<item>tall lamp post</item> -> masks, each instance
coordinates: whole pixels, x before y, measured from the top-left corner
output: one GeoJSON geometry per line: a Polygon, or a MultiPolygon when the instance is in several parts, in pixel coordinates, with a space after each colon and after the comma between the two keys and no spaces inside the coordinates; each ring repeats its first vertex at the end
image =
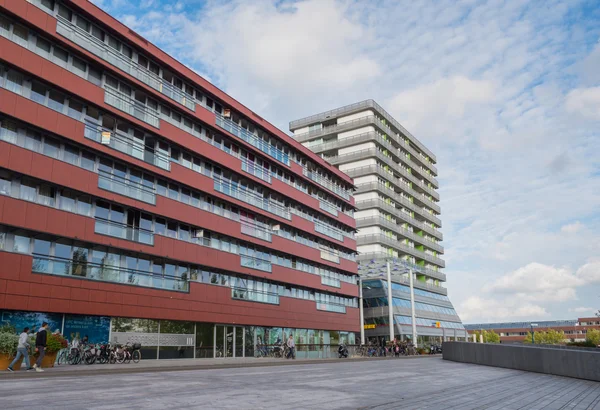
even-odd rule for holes
{"type": "Polygon", "coordinates": [[[359,276],[359,302],[360,324],[360,331],[361,345],[365,345],[365,335],[364,322],[363,297],[362,282],[362,278],[363,277],[359,276]]]}
{"type": "Polygon", "coordinates": [[[535,344],[535,337],[533,328],[538,326],[538,324],[536,323],[531,323],[530,325],[532,336],[532,344],[535,344]]]}

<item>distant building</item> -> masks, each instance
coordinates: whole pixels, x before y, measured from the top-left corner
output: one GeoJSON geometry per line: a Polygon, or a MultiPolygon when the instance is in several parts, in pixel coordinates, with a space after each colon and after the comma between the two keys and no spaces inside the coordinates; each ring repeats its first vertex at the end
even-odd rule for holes
{"type": "Polygon", "coordinates": [[[576,342],[585,341],[588,329],[600,329],[600,318],[594,317],[592,318],[582,318],[570,320],[546,321],[509,322],[501,323],[471,324],[464,324],[466,331],[471,335],[478,331],[485,330],[489,331],[492,330],[500,336],[500,343],[523,342],[528,332],[531,332],[531,323],[538,324],[534,327],[534,331],[547,331],[551,329],[565,332],[565,342],[576,342]]]}

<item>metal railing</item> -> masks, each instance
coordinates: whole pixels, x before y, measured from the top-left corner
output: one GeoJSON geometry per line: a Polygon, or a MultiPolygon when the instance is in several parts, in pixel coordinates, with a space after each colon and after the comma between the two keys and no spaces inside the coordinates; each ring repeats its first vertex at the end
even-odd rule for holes
{"type": "Polygon", "coordinates": [[[104,171],[99,170],[98,187],[118,194],[155,205],[156,203],[156,192],[141,184],[136,183],[104,171]]]}
{"type": "Polygon", "coordinates": [[[343,188],[336,185],[319,174],[314,171],[310,171],[303,166],[303,175],[317,183],[332,192],[347,200],[350,198],[350,194],[343,188]]]}
{"type": "Polygon", "coordinates": [[[157,128],[159,128],[159,112],[146,106],[146,105],[115,89],[108,86],[104,86],[105,94],[104,102],[128,114],[157,128]]]}
{"type": "Polygon", "coordinates": [[[249,144],[257,148],[268,155],[282,163],[288,166],[290,165],[289,155],[245,129],[241,127],[232,121],[224,117],[217,113],[215,113],[216,121],[216,125],[231,133],[232,134],[237,136],[249,144]]]}
{"type": "Polygon", "coordinates": [[[311,124],[317,122],[324,121],[330,118],[334,118],[346,114],[366,109],[372,108],[382,115],[388,121],[425,153],[435,161],[436,159],[435,155],[425,147],[422,143],[400,124],[385,110],[373,100],[369,99],[332,110],[296,120],[290,122],[290,129],[297,129],[311,124]]]}
{"type": "Polygon", "coordinates": [[[400,240],[389,237],[383,234],[370,234],[368,235],[357,236],[357,245],[366,245],[374,243],[383,243],[401,251],[423,260],[426,260],[439,266],[444,267],[446,263],[441,259],[417,249],[409,246],[400,242],[400,240]]]}
{"type": "Polygon", "coordinates": [[[272,235],[271,231],[246,222],[241,222],[241,233],[248,235],[270,242],[272,242],[272,235]]]}
{"type": "Polygon", "coordinates": [[[323,224],[316,222],[314,222],[315,227],[315,231],[335,239],[341,242],[344,242],[344,238],[342,234],[338,231],[323,224]]]}
{"type": "Polygon", "coordinates": [[[346,314],[346,306],[344,305],[340,305],[326,302],[316,301],[316,306],[317,310],[325,311],[330,312],[346,314]]]}
{"type": "MultiPolygon", "coordinates": [[[[371,174],[377,174],[394,184],[398,187],[405,190],[425,205],[426,205],[436,210],[440,208],[435,202],[416,190],[407,183],[402,181],[391,173],[386,171],[383,167],[376,165],[369,165],[348,169],[343,172],[354,178],[371,174]]],[[[435,197],[439,198],[439,194],[436,193],[435,197]]]]}
{"type": "Polygon", "coordinates": [[[130,59],[112,48],[86,31],[70,22],[57,14],[57,33],[67,38],[76,44],[89,51],[97,56],[163,94],[169,98],[195,112],[195,100],[193,96],[167,82],[156,74],[141,66],[135,63],[130,59]]]}
{"type": "Polygon", "coordinates": [[[142,143],[136,141],[130,137],[118,132],[113,131],[103,128],[98,125],[93,125],[86,123],[84,131],[84,136],[89,139],[110,147],[133,157],[166,170],[170,170],[170,161],[169,157],[156,151],[154,147],[148,147],[142,143]],[[102,141],[102,133],[109,133],[110,137],[107,145],[102,141]]]}
{"type": "Polygon", "coordinates": [[[337,137],[338,139],[331,141],[326,141],[318,144],[314,144],[309,147],[314,153],[322,153],[329,150],[350,147],[364,142],[375,141],[390,151],[399,161],[403,161],[408,165],[409,165],[425,178],[432,182],[437,187],[439,187],[439,183],[433,174],[429,174],[420,168],[423,166],[421,162],[414,161],[412,155],[399,152],[405,146],[394,140],[398,146],[393,145],[391,137],[384,138],[378,133],[374,131],[369,131],[360,134],[342,138],[337,137]],[[409,160],[411,164],[408,164],[409,160]]]}
{"type": "Polygon", "coordinates": [[[339,211],[335,206],[321,200],[319,200],[319,205],[320,209],[325,211],[337,217],[339,213],[339,211]]]}
{"type": "Polygon", "coordinates": [[[335,263],[339,264],[340,262],[340,256],[335,254],[322,250],[320,252],[320,257],[325,260],[335,263]]]}
{"type": "Polygon", "coordinates": [[[279,305],[279,295],[275,293],[267,292],[252,290],[246,288],[238,287],[232,287],[232,299],[249,301],[256,302],[265,303],[279,305]]]}
{"type": "Polygon", "coordinates": [[[67,259],[45,255],[33,254],[32,272],[39,273],[73,277],[74,278],[124,284],[168,290],[186,292],[189,290],[189,278],[183,277],[177,277],[155,274],[151,272],[128,269],[110,265],[106,263],[100,264],[87,261],[85,256],[80,259],[67,259]]]}
{"type": "Polygon", "coordinates": [[[250,161],[246,160],[242,158],[241,160],[242,164],[242,170],[266,182],[271,183],[272,179],[271,174],[269,170],[250,161]]]}
{"type": "Polygon", "coordinates": [[[423,230],[440,240],[443,240],[443,234],[437,230],[417,220],[410,215],[403,212],[393,205],[378,198],[376,199],[370,199],[356,202],[356,205],[359,210],[363,210],[371,208],[380,208],[390,213],[394,216],[401,219],[407,223],[423,230]]]}
{"type": "Polygon", "coordinates": [[[219,192],[237,199],[284,218],[290,220],[291,216],[290,211],[286,208],[280,205],[274,203],[268,199],[260,196],[255,192],[242,187],[237,184],[215,176],[214,179],[214,189],[219,192]]]}
{"type": "Polygon", "coordinates": [[[369,157],[375,157],[384,162],[391,167],[394,172],[397,172],[418,186],[438,199],[439,199],[439,194],[434,189],[429,187],[405,169],[399,164],[395,162],[392,158],[387,156],[377,148],[370,148],[334,156],[327,158],[328,161],[335,165],[362,159],[369,157]]]}
{"type": "Polygon", "coordinates": [[[103,218],[95,217],[95,233],[107,235],[119,238],[137,242],[153,246],[154,244],[154,234],[152,231],[109,220],[103,218]]]}
{"type": "Polygon", "coordinates": [[[272,271],[272,265],[270,261],[246,255],[240,255],[241,265],[243,267],[259,270],[271,273],[272,271]]]}
{"type": "Polygon", "coordinates": [[[395,202],[400,203],[409,209],[417,213],[424,218],[428,219],[431,222],[435,223],[440,227],[442,223],[441,220],[431,213],[430,213],[401,195],[392,188],[378,182],[370,182],[356,185],[357,193],[361,193],[373,191],[380,191],[385,195],[391,197],[395,202]]]}
{"type": "Polygon", "coordinates": [[[421,244],[439,252],[443,252],[443,247],[436,243],[432,242],[408,229],[405,228],[395,222],[396,221],[389,220],[382,216],[370,216],[372,217],[356,218],[357,228],[362,228],[375,225],[380,225],[392,230],[396,233],[411,239],[421,244]]]}

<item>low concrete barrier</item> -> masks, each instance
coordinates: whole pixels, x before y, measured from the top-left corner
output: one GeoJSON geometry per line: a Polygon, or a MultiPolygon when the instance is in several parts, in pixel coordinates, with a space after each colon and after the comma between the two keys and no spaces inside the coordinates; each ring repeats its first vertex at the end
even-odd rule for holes
{"type": "Polygon", "coordinates": [[[443,342],[443,359],[452,361],[507,368],[542,373],[576,378],[596,381],[600,381],[600,351],[587,351],[571,349],[522,345],[486,344],[463,342],[443,342]]]}

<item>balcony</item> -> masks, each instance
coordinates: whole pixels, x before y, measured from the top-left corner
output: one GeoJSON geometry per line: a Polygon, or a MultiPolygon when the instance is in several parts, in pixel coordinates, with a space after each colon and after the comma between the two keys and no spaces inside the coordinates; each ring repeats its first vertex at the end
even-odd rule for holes
{"type": "Polygon", "coordinates": [[[310,149],[317,154],[321,154],[325,152],[353,146],[366,142],[376,142],[386,149],[399,161],[403,161],[406,165],[411,167],[422,176],[430,181],[436,188],[439,187],[439,181],[432,175],[420,169],[422,163],[414,161],[412,156],[408,157],[398,151],[405,146],[389,138],[385,139],[376,132],[370,131],[353,136],[313,145],[310,146],[310,149]],[[396,144],[398,145],[393,145],[392,141],[396,144]]]}
{"type": "Polygon", "coordinates": [[[367,110],[372,109],[376,111],[380,114],[403,134],[411,140],[411,141],[431,158],[435,161],[436,159],[435,155],[431,152],[389,114],[378,104],[374,100],[371,99],[352,104],[332,110],[290,122],[290,129],[296,129],[329,119],[367,110]]]}
{"type": "Polygon", "coordinates": [[[443,240],[443,234],[437,230],[419,221],[395,207],[395,205],[386,202],[380,199],[369,199],[371,200],[357,201],[356,206],[361,210],[375,208],[379,208],[390,213],[395,217],[430,234],[440,240],[443,240]]]}
{"type": "Polygon", "coordinates": [[[441,211],[439,205],[438,205],[424,194],[418,192],[407,183],[403,182],[397,177],[390,173],[384,170],[384,168],[377,165],[370,165],[349,169],[344,171],[345,173],[353,178],[369,175],[376,174],[389,181],[399,188],[404,190],[425,205],[439,212],[441,211]]]}
{"type": "Polygon", "coordinates": [[[95,233],[111,236],[122,239],[133,241],[152,246],[154,245],[154,235],[152,231],[146,230],[138,227],[130,226],[126,224],[120,223],[97,217],[95,220],[95,233]]]}
{"type": "Polygon", "coordinates": [[[430,213],[401,195],[392,188],[378,182],[370,182],[368,183],[360,184],[356,186],[357,190],[356,193],[362,193],[374,191],[378,191],[385,195],[390,197],[394,202],[399,203],[411,210],[417,213],[422,217],[440,226],[441,226],[441,220],[434,215],[430,213]]]}
{"type": "Polygon", "coordinates": [[[241,127],[229,119],[226,118],[215,112],[216,120],[216,125],[236,136],[280,162],[288,166],[290,165],[289,155],[245,129],[241,127]]]}
{"type": "Polygon", "coordinates": [[[306,168],[303,168],[303,175],[317,183],[323,187],[343,198],[349,201],[350,195],[347,191],[340,187],[334,184],[330,181],[316,172],[307,170],[306,168]]]}
{"type": "Polygon", "coordinates": [[[357,228],[362,228],[370,226],[379,225],[389,229],[396,233],[419,243],[433,250],[443,253],[443,247],[438,244],[428,240],[408,229],[405,229],[392,220],[389,220],[381,216],[371,216],[373,217],[356,218],[357,228]]]}
{"type": "Polygon", "coordinates": [[[334,206],[328,203],[321,200],[319,200],[319,205],[320,209],[333,215],[337,217],[339,213],[338,209],[334,206]]]}
{"type": "Polygon", "coordinates": [[[324,276],[321,276],[321,284],[328,286],[337,288],[341,288],[341,281],[338,279],[333,278],[324,276]]]}
{"type": "Polygon", "coordinates": [[[214,176],[214,189],[217,191],[264,210],[289,220],[291,219],[291,214],[288,209],[278,204],[274,203],[268,199],[260,196],[255,192],[243,187],[236,183],[214,176]]]}
{"type": "Polygon", "coordinates": [[[95,37],[91,34],[58,15],[57,16],[57,33],[65,37],[81,47],[128,74],[132,76],[176,102],[195,112],[195,98],[182,90],[165,81],[156,74],[137,64],[95,37]]]}
{"type": "Polygon", "coordinates": [[[253,162],[246,160],[242,158],[242,170],[270,184],[271,184],[272,180],[271,174],[269,169],[263,167],[258,165],[253,162]]]}
{"type": "Polygon", "coordinates": [[[275,293],[266,292],[251,290],[244,288],[236,287],[232,287],[232,299],[264,303],[278,305],[279,303],[279,295],[275,293]]]}
{"type": "Polygon", "coordinates": [[[337,165],[359,160],[369,157],[373,157],[378,159],[391,167],[393,171],[401,174],[402,176],[418,186],[424,191],[430,194],[437,199],[439,199],[439,194],[434,189],[429,187],[424,183],[406,170],[398,163],[393,160],[391,156],[387,156],[377,148],[371,148],[367,149],[361,150],[345,154],[329,157],[327,159],[332,165],[337,165]]]}
{"type": "Polygon", "coordinates": [[[323,224],[319,223],[315,221],[314,223],[315,227],[315,231],[335,239],[341,242],[345,241],[344,240],[343,235],[338,231],[323,224]]]}
{"type": "Polygon", "coordinates": [[[324,260],[339,264],[340,263],[340,259],[339,255],[323,250],[321,250],[320,253],[320,257],[324,260]]]}
{"type": "Polygon", "coordinates": [[[116,150],[166,170],[170,172],[170,161],[168,156],[159,153],[152,147],[148,147],[143,144],[120,132],[116,132],[105,129],[99,126],[86,123],[84,131],[84,136],[89,139],[110,147],[116,150]],[[103,140],[103,134],[105,137],[103,140]]]}
{"type": "Polygon", "coordinates": [[[153,288],[173,291],[188,292],[189,288],[189,283],[187,278],[183,277],[177,277],[155,274],[151,272],[135,270],[111,266],[107,264],[100,264],[88,262],[86,256],[84,255],[78,259],[66,259],[44,255],[33,254],[32,272],[37,273],[48,274],[69,277],[76,279],[83,279],[153,288]]]}
{"type": "Polygon", "coordinates": [[[257,226],[256,225],[244,222],[241,222],[241,233],[269,242],[272,242],[272,235],[271,231],[265,228],[257,226]]]}
{"type": "Polygon", "coordinates": [[[317,310],[345,314],[346,312],[346,306],[342,305],[321,302],[317,300],[316,305],[317,310]]]}
{"type": "Polygon", "coordinates": [[[157,128],[159,128],[159,112],[146,106],[146,105],[115,89],[105,85],[105,103],[110,105],[144,122],[157,128]]]}
{"type": "Polygon", "coordinates": [[[103,171],[99,171],[98,187],[102,189],[135,199],[154,205],[156,204],[156,195],[154,190],[142,185],[103,171]]]}
{"type": "Polygon", "coordinates": [[[272,265],[270,261],[246,255],[240,255],[241,262],[241,266],[244,267],[262,271],[270,273],[272,272],[272,265]]]}
{"type": "Polygon", "coordinates": [[[445,267],[445,262],[441,259],[412,247],[402,243],[398,240],[383,234],[371,234],[369,235],[357,236],[357,245],[367,245],[377,243],[384,244],[416,258],[424,260],[441,267],[445,267]]]}

